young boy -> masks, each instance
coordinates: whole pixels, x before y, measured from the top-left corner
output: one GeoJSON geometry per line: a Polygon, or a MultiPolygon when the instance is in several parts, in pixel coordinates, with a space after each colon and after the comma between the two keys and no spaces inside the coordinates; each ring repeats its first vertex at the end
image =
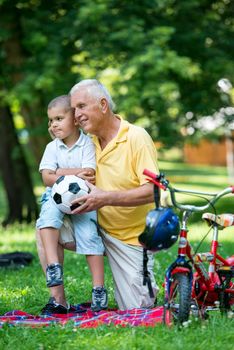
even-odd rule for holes
{"type": "MultiPolygon", "coordinates": [[[[41,212],[36,224],[37,229],[39,229],[41,239],[45,252],[47,262],[46,275],[46,279],[47,287],[51,287],[58,286],[63,284],[63,270],[62,266],[59,262],[58,250],[59,230],[62,227],[64,215],[55,205],[51,196],[51,188],[60,175],[64,175],[91,176],[95,174],[95,150],[90,138],[81,131],[78,127],[78,122],[75,117],[73,109],[70,106],[70,99],[68,95],[64,95],[56,98],[49,103],[47,112],[49,121],[49,130],[54,135],[55,139],[47,145],[40,164],[39,169],[42,174],[43,182],[48,187],[42,198],[42,203],[41,212]]],[[[107,308],[107,292],[104,286],[104,264],[103,259],[104,247],[101,239],[97,232],[96,226],[93,221],[97,220],[96,212],[92,211],[81,215],[71,215],[76,241],[76,249],[77,253],[86,255],[87,260],[92,276],[93,287],[92,292],[92,302],[91,307],[93,311],[98,311],[107,308]]],[[[58,311],[58,303],[54,300],[56,308],[58,311]]],[[[67,305],[61,305],[63,308],[67,308],[67,305]]]]}

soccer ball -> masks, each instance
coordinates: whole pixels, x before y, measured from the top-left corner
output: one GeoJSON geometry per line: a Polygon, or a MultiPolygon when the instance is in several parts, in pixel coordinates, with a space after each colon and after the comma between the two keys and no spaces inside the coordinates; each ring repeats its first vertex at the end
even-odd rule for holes
{"type": "Polygon", "coordinates": [[[52,188],[52,192],[51,195],[54,202],[58,209],[67,214],[71,214],[72,211],[83,203],[74,204],[76,205],[71,205],[71,202],[76,199],[89,193],[89,189],[84,180],[74,175],[66,175],[64,176],[60,176],[54,184],[52,188]]]}

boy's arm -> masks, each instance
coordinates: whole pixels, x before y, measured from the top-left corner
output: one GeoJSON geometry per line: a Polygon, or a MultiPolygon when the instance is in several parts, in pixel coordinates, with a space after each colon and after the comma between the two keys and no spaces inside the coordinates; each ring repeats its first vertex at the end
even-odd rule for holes
{"type": "Polygon", "coordinates": [[[95,169],[86,167],[84,168],[57,168],[56,173],[56,175],[60,175],[58,176],[65,175],[75,175],[94,184],[95,184],[95,173],[96,173],[95,169]]]}
{"type": "Polygon", "coordinates": [[[75,175],[80,177],[91,182],[91,183],[95,183],[95,170],[91,168],[59,168],[55,171],[54,171],[47,169],[43,169],[41,172],[44,185],[47,186],[52,187],[53,185],[60,176],[65,175],[75,175]]]}

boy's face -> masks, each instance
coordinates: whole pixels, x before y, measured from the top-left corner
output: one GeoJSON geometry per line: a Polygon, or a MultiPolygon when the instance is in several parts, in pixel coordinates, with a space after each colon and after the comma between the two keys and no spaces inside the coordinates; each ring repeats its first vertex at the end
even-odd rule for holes
{"type": "Polygon", "coordinates": [[[48,109],[47,113],[48,113],[49,124],[49,128],[53,135],[57,138],[61,140],[64,140],[75,133],[77,130],[78,121],[75,119],[74,115],[73,110],[66,111],[65,109],[58,106],[59,107],[55,107],[48,109]]]}

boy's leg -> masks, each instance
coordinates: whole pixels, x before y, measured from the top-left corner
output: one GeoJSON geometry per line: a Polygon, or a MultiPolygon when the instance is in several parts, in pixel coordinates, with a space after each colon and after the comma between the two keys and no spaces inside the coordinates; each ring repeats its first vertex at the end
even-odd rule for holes
{"type": "Polygon", "coordinates": [[[41,238],[40,234],[40,230],[38,229],[36,229],[36,243],[38,255],[40,262],[42,268],[44,273],[46,273],[47,262],[46,257],[46,256],[43,244],[41,238]]]}
{"type": "Polygon", "coordinates": [[[47,265],[58,263],[59,263],[58,250],[59,230],[51,227],[46,227],[48,228],[44,228],[40,229],[40,234],[42,243],[45,248],[45,253],[46,257],[47,265]]]}
{"type": "MultiPolygon", "coordinates": [[[[71,221],[66,217],[64,219],[64,223],[60,230],[59,231],[59,238],[58,251],[57,253],[59,261],[60,264],[63,265],[64,259],[64,249],[74,251],[76,250],[76,246],[75,237],[71,221]]],[[[38,255],[43,271],[46,273],[47,262],[44,247],[41,239],[40,230],[36,230],[36,243],[38,255]]]]}
{"type": "MultiPolygon", "coordinates": [[[[47,262],[45,250],[42,241],[40,231],[38,228],[36,231],[36,243],[38,255],[40,262],[42,268],[44,273],[46,273],[47,262]]],[[[64,255],[64,251],[63,247],[59,244],[58,246],[58,250],[57,254],[58,254],[59,263],[63,265],[64,255]]]]}
{"type": "Polygon", "coordinates": [[[99,311],[106,309],[108,305],[108,298],[107,291],[104,286],[104,257],[102,256],[93,255],[90,255],[86,256],[87,260],[92,276],[93,289],[92,290],[92,298],[91,309],[96,312],[99,311]]]}
{"type": "MultiPolygon", "coordinates": [[[[62,283],[62,285],[56,286],[49,288],[50,294],[50,303],[51,300],[55,300],[58,304],[60,304],[64,306],[68,304],[66,304],[66,300],[64,286],[62,283]]],[[[42,243],[41,236],[39,230],[37,230],[36,233],[36,241],[38,254],[41,265],[44,273],[46,274],[47,263],[45,251],[42,243]]],[[[63,248],[59,245],[58,251],[59,261],[61,265],[63,264],[64,252],[63,248]]],[[[48,304],[42,309],[46,312],[46,307],[47,307],[49,303],[48,304]]]]}
{"type": "Polygon", "coordinates": [[[43,228],[41,229],[40,230],[40,235],[43,247],[44,247],[46,260],[47,261],[46,274],[46,283],[49,288],[61,285],[63,284],[63,267],[59,260],[58,251],[58,246],[59,232],[57,229],[49,228],[43,228]]]}
{"type": "Polygon", "coordinates": [[[41,240],[43,245],[46,257],[47,264],[46,273],[46,279],[47,287],[51,287],[63,284],[63,270],[62,266],[59,262],[58,250],[59,230],[62,226],[64,214],[55,206],[53,201],[51,197],[47,196],[44,200],[41,209],[40,215],[37,221],[36,225],[38,229],[40,229],[41,240]]]}
{"type": "Polygon", "coordinates": [[[58,231],[61,227],[63,223],[64,214],[56,207],[51,197],[49,192],[48,194],[46,193],[43,200],[39,217],[36,223],[37,229],[40,229],[41,239],[45,252],[47,263],[49,265],[53,263],[58,263],[59,261],[58,253],[57,248],[58,250],[59,231],[58,231]]]}
{"type": "MultiPolygon", "coordinates": [[[[63,265],[64,257],[64,249],[73,250],[74,252],[76,246],[74,233],[72,228],[72,224],[66,216],[64,219],[64,223],[60,231],[58,250],[59,263],[63,265]]],[[[64,285],[61,285],[49,288],[50,294],[50,298],[49,302],[43,309],[43,313],[47,314],[47,310],[51,312],[53,304],[49,304],[54,301],[53,300],[57,303],[63,306],[67,306],[64,288],[64,285]]],[[[38,229],[36,232],[36,241],[38,254],[41,265],[44,272],[46,273],[47,262],[46,260],[45,251],[42,243],[40,234],[38,229]]],[[[54,313],[56,313],[58,308],[59,307],[55,307],[54,313]]]]}
{"type": "Polygon", "coordinates": [[[104,257],[100,255],[87,255],[86,257],[89,267],[92,277],[92,283],[94,287],[100,286],[104,286],[104,257]]]}
{"type": "Polygon", "coordinates": [[[108,299],[107,296],[107,292],[104,286],[104,246],[101,238],[98,234],[96,225],[93,221],[97,222],[97,217],[96,212],[92,211],[81,215],[76,215],[72,216],[72,219],[76,236],[77,246],[77,251],[78,253],[86,255],[87,260],[92,276],[93,289],[92,290],[92,302],[91,307],[93,311],[99,311],[107,308],[108,299]]]}

